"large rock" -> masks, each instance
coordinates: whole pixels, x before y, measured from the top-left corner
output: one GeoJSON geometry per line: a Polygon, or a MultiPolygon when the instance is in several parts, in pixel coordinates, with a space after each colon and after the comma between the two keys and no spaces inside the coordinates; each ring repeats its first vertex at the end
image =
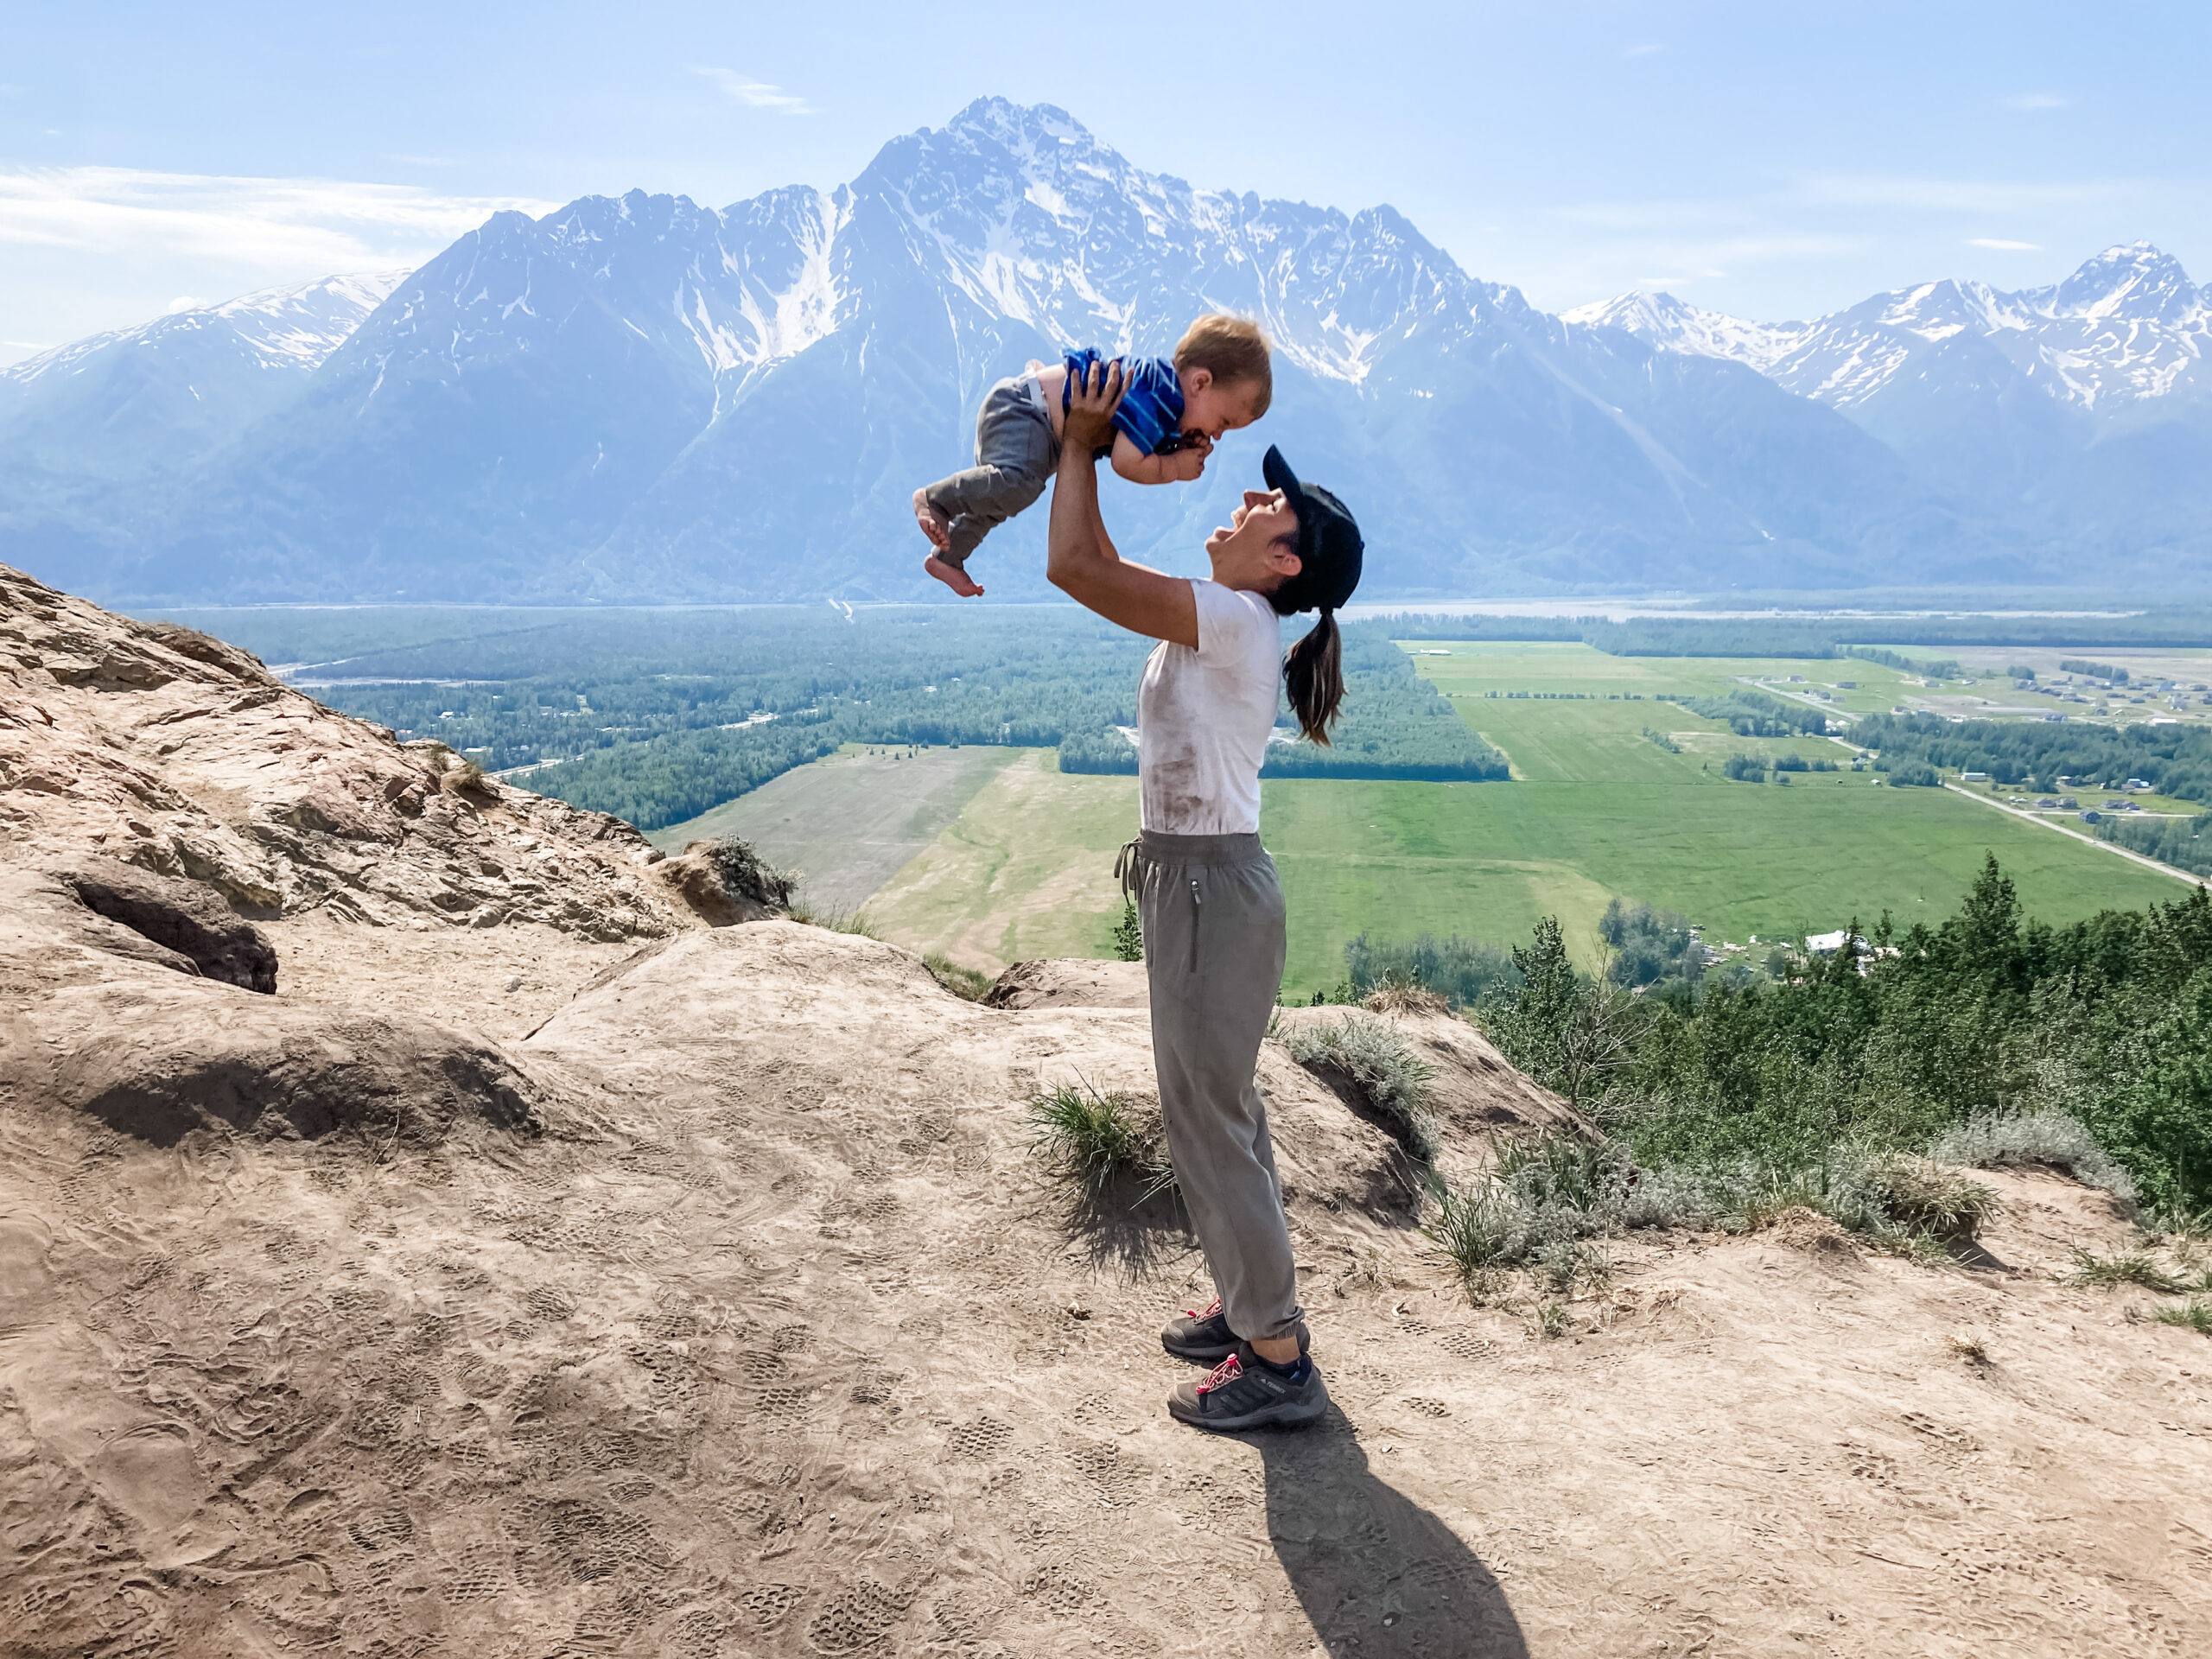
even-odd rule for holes
{"type": "Polygon", "coordinates": [[[58,874],[60,880],[87,909],[188,958],[204,976],[252,991],[273,994],[276,988],[278,955],[265,936],[226,906],[207,885],[165,876],[107,859],[96,857],[58,874]]]}
{"type": "Polygon", "coordinates": [[[334,712],[283,684],[250,655],[184,627],[118,617],[0,564],[0,860],[50,868],[73,868],[92,855],[209,885],[248,918],[292,916],[319,909],[369,925],[487,926],[522,919],[602,941],[660,937],[700,925],[677,890],[651,874],[662,855],[626,823],[494,782],[438,743],[399,744],[386,729],[334,712]]]}
{"type": "Polygon", "coordinates": [[[342,1003],[283,999],[207,976],[191,956],[86,907],[67,884],[0,868],[0,1098],[87,1116],[142,1141],[172,1147],[196,1131],[241,1130],[262,1139],[347,1135],[382,1148],[437,1144],[464,1120],[529,1135],[542,1132],[556,1090],[486,1039],[418,1016],[342,1003]]]}

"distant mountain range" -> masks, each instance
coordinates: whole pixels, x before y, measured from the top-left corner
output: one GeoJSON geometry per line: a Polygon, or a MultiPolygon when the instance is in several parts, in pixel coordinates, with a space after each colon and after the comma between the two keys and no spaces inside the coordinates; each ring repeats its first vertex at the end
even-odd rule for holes
{"type": "MultiPolygon", "coordinates": [[[[1555,317],[1463,270],[1388,207],[1356,213],[1204,190],[1135,168],[1058,109],[982,99],[944,127],[894,138],[849,186],[777,190],[719,212],[674,196],[585,197],[541,219],[503,212],[411,275],[331,278],[84,340],[0,371],[0,559],[114,602],[429,600],[610,601],[934,598],[906,502],[915,486],[967,463],[976,403],[993,379],[1072,345],[1165,353],[1193,315],[1224,308],[1261,316],[1279,344],[1276,408],[1188,487],[1108,486],[1107,514],[1125,549],[1187,569],[1271,442],[1353,505],[1370,536],[1368,598],[1573,590],[2150,580],[2205,583],[2212,560],[2212,411],[2203,361],[2212,299],[2147,245],[2111,251],[2055,288],[2013,295],[1953,282],[1887,295],[1811,324],[1751,324],[1642,293],[1555,317]]],[[[1042,508],[991,537],[975,567],[995,597],[1042,596],[1042,508]]]]}

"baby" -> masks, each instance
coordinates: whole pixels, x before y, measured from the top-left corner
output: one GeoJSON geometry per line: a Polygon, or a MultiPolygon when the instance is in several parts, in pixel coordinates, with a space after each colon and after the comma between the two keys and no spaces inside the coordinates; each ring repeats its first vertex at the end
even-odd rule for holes
{"type": "MultiPolygon", "coordinates": [[[[1124,361],[1125,390],[1113,416],[1112,467],[1123,478],[1143,485],[1191,481],[1201,476],[1207,454],[1225,431],[1249,426],[1267,411],[1273,394],[1268,340],[1255,322],[1217,313],[1194,321],[1178,345],[1172,359],[1142,359],[1124,361]]],[[[1103,354],[1089,347],[1053,368],[1032,361],[1024,374],[1001,380],[987,394],[977,419],[975,467],[917,491],[912,500],[918,524],[936,550],[924,563],[927,572],[964,597],[984,592],[964,571],[965,563],[986,533],[1035,502],[1057,469],[1072,375],[1087,375],[1103,354]]]]}

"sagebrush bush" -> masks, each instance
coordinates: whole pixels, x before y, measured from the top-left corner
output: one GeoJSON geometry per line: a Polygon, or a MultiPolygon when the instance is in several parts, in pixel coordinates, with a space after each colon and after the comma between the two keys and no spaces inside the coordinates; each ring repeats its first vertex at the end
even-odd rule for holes
{"type": "Polygon", "coordinates": [[[2039,1164],[2067,1171],[2077,1180],[2107,1192],[2132,1212],[2137,1198],[2134,1180],[2098,1146],[2085,1125],[2070,1115],[2056,1111],[2037,1111],[2006,1116],[1979,1116],[1944,1131],[1928,1147],[1928,1157],[1939,1163],[1969,1167],[1999,1167],[2039,1164]]]}
{"type": "Polygon", "coordinates": [[[1437,1148],[1438,1127],[1430,1101],[1429,1085],[1436,1071],[1393,1027],[1366,1014],[1348,1012],[1338,1019],[1299,1025],[1281,1036],[1290,1058],[1300,1065],[1332,1067],[1351,1080],[1374,1109],[1402,1130],[1410,1146],[1424,1159],[1433,1158],[1437,1148]]]}
{"type": "Polygon", "coordinates": [[[1035,1151],[1093,1198],[1103,1198],[1122,1181],[1134,1180],[1141,1185],[1140,1199],[1175,1188],[1176,1179],[1157,1109],[1148,1109],[1122,1091],[1101,1093],[1086,1084],[1064,1084],[1033,1092],[1027,1106],[1035,1151]]]}
{"type": "Polygon", "coordinates": [[[788,873],[776,870],[761,859],[752,845],[735,836],[724,836],[709,841],[700,850],[714,868],[727,890],[765,906],[779,909],[788,907],[798,878],[788,873]]]}

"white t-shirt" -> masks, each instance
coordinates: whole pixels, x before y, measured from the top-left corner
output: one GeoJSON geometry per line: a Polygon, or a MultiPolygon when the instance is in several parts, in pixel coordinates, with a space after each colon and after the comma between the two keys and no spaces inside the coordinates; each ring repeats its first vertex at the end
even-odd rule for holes
{"type": "Polygon", "coordinates": [[[1279,618],[1264,594],[1228,588],[1210,580],[1192,580],[1199,644],[1194,648],[1163,640],[1148,658],[1141,682],[1138,706],[1141,827],[1177,836],[1256,833],[1261,805],[1259,774],[1276,715],[1281,671],[1279,618]]]}

